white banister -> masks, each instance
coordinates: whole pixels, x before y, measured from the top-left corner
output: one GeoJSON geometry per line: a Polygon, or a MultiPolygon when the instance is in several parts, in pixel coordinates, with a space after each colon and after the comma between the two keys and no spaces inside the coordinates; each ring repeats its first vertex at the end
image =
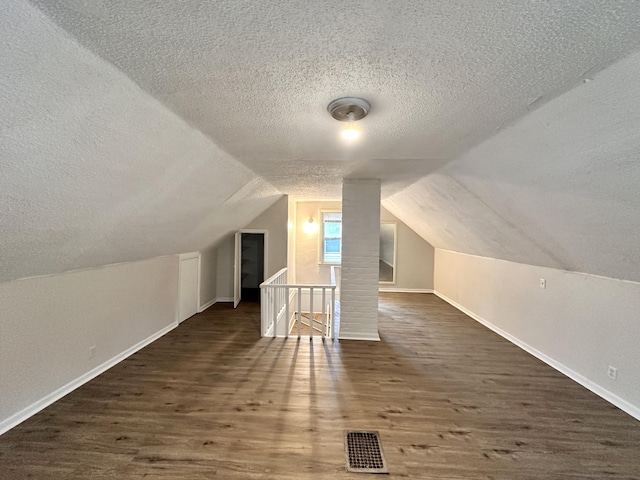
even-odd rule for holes
{"type": "Polygon", "coordinates": [[[335,293],[336,287],[335,283],[329,284],[287,284],[287,270],[285,267],[261,284],[261,336],[271,336],[288,337],[293,326],[292,322],[297,323],[297,337],[301,337],[301,327],[304,322],[303,313],[307,314],[303,297],[309,294],[308,307],[308,318],[309,336],[312,340],[314,334],[314,330],[318,330],[317,323],[321,325],[319,329],[322,338],[330,337],[335,339],[335,293]],[[319,289],[321,298],[321,322],[315,321],[314,300],[315,294],[319,289]],[[327,304],[327,290],[331,291],[331,302],[327,304]],[[291,316],[291,303],[298,304],[295,310],[291,316]]]}

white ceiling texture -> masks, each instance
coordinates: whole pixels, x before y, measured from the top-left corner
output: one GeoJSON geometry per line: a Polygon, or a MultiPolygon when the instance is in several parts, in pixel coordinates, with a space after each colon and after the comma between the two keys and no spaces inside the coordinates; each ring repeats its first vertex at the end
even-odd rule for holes
{"type": "Polygon", "coordinates": [[[0,5],[0,122],[2,141],[0,148],[0,247],[2,280],[205,248],[233,229],[240,228],[285,193],[298,198],[339,199],[343,177],[382,178],[384,205],[436,247],[515,261],[640,281],[640,52],[640,2],[633,0],[477,1],[355,0],[351,1],[251,0],[152,2],[145,0],[3,0],[0,5]],[[338,139],[339,124],[325,112],[329,101],[348,94],[369,99],[372,113],[358,124],[364,135],[350,146],[338,139]]]}

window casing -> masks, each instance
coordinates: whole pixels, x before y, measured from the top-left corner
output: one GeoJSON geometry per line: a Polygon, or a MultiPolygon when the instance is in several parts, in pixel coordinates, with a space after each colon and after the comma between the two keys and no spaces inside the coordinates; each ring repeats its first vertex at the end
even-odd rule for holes
{"type": "Polygon", "coordinates": [[[342,252],[342,214],[339,212],[322,212],[321,252],[321,263],[340,264],[342,252]]]}

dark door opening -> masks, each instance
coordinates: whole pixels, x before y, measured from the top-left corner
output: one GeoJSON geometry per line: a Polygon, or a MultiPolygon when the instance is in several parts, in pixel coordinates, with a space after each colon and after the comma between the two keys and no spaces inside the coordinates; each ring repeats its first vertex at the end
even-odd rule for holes
{"type": "Polygon", "coordinates": [[[243,301],[247,301],[260,302],[260,285],[264,280],[264,234],[260,233],[242,233],[241,244],[241,297],[243,301]]]}

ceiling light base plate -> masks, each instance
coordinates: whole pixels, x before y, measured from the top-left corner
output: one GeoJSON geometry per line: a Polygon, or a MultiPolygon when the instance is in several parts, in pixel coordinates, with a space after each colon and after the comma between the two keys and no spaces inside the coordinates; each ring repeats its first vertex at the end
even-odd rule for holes
{"type": "Polygon", "coordinates": [[[334,119],[345,122],[352,121],[357,121],[365,117],[368,113],[370,109],[370,103],[363,99],[356,97],[343,97],[332,101],[327,107],[328,111],[334,119]]]}

